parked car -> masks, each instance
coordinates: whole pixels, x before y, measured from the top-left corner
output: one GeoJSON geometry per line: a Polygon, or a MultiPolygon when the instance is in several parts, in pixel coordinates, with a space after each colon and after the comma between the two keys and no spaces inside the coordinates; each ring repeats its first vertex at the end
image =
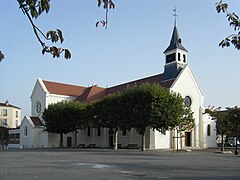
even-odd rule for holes
{"type": "MultiPolygon", "coordinates": [[[[236,137],[228,137],[228,138],[226,142],[226,146],[231,147],[237,146],[236,145],[236,137]]],[[[237,140],[237,144],[239,147],[240,143],[239,140],[237,140]]]]}

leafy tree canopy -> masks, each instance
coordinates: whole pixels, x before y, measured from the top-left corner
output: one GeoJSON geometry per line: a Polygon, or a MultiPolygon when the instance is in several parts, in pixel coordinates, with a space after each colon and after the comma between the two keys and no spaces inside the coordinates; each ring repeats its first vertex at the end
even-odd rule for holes
{"type": "Polygon", "coordinates": [[[84,113],[82,112],[84,111],[86,106],[76,101],[63,101],[54,104],[50,104],[47,109],[44,110],[43,114],[43,118],[45,121],[45,126],[47,131],[49,132],[56,133],[60,134],[60,147],[64,146],[63,145],[63,139],[62,135],[71,132],[78,130],[76,129],[81,129],[85,127],[84,113]]]}
{"type": "Polygon", "coordinates": [[[228,47],[232,44],[235,48],[239,50],[240,48],[240,20],[238,15],[234,12],[229,12],[228,9],[228,4],[222,2],[224,1],[220,0],[217,4],[216,2],[216,10],[218,13],[222,13],[226,14],[226,17],[229,22],[230,27],[232,27],[234,31],[234,33],[228,36],[223,40],[219,43],[219,46],[224,47],[228,47]]]}
{"type": "MultiPolygon", "coordinates": [[[[192,129],[194,124],[194,120],[192,116],[192,113],[190,109],[184,107],[183,99],[180,95],[169,91],[169,90],[164,88],[157,84],[152,84],[147,83],[137,86],[131,87],[124,92],[123,96],[127,101],[126,109],[128,118],[126,118],[132,127],[136,129],[139,134],[142,135],[142,142],[146,142],[143,140],[145,133],[147,127],[155,129],[162,131],[162,129],[171,129],[177,126],[181,127],[181,130],[192,129]]],[[[142,150],[146,149],[144,143],[142,143],[142,150]]]]}
{"type": "Polygon", "coordinates": [[[204,111],[206,112],[204,113],[208,113],[216,123],[217,131],[221,134],[228,134],[230,131],[231,124],[229,120],[228,115],[226,111],[221,110],[221,107],[216,108],[214,107],[210,107],[204,111]]]}

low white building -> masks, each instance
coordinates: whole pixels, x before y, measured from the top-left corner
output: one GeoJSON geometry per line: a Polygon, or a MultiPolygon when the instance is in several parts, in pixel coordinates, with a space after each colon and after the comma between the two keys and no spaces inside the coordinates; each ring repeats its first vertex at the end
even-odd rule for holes
{"type": "MultiPolygon", "coordinates": [[[[42,115],[43,110],[48,107],[49,104],[58,102],[64,100],[77,100],[83,102],[89,102],[101,98],[105,95],[114,93],[118,91],[123,91],[130,85],[146,83],[157,83],[170,90],[181,94],[184,99],[185,106],[191,107],[195,121],[195,126],[193,130],[178,133],[174,130],[172,131],[160,132],[149,128],[146,133],[146,148],[152,149],[173,148],[179,147],[183,148],[187,147],[196,148],[216,147],[216,135],[215,122],[210,119],[204,112],[203,101],[204,103],[204,96],[188,63],[187,50],[183,47],[176,25],[173,31],[171,40],[169,45],[164,52],[165,56],[165,65],[163,73],[118,85],[110,88],[102,88],[97,86],[85,87],[47,81],[46,80],[38,79],[34,87],[31,97],[31,117],[25,117],[21,125],[20,132],[20,139],[22,147],[57,147],[59,143],[59,135],[50,133],[44,131],[42,115]],[[177,137],[183,137],[177,141],[177,137]],[[36,118],[38,122],[36,125],[36,118]]],[[[77,134],[71,133],[67,134],[64,138],[64,146],[69,147],[75,146],[75,144],[81,147],[109,147],[113,145],[113,135],[110,129],[105,128],[95,129],[88,129],[84,130],[79,130],[77,134]]],[[[141,136],[137,134],[133,128],[131,131],[120,131],[118,138],[119,147],[141,147],[141,136]]]]}

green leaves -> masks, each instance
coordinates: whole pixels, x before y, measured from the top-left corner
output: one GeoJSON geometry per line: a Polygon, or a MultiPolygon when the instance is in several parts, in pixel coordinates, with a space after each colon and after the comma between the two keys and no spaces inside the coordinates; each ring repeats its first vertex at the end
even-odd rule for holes
{"type": "Polygon", "coordinates": [[[108,9],[114,9],[115,7],[115,5],[112,0],[98,0],[98,7],[101,7],[103,4],[103,8],[106,9],[110,8],[108,9]]]}
{"type": "Polygon", "coordinates": [[[235,125],[240,125],[240,108],[236,106],[232,108],[228,107],[227,108],[228,117],[231,122],[235,128],[237,126],[235,125]]]}
{"type": "Polygon", "coordinates": [[[108,19],[108,10],[110,9],[114,9],[115,7],[115,5],[112,0],[98,0],[98,7],[101,7],[102,6],[105,11],[105,20],[101,20],[96,22],[96,27],[98,27],[99,23],[103,26],[101,27],[105,27],[105,29],[107,29],[108,19]]]}
{"type": "Polygon", "coordinates": [[[39,15],[36,9],[33,5],[31,5],[29,6],[30,10],[30,11],[32,18],[37,18],[39,15]]]}
{"type": "Polygon", "coordinates": [[[45,125],[47,129],[47,131],[55,133],[59,133],[68,134],[66,133],[72,132],[79,128],[82,128],[82,124],[84,124],[85,123],[83,119],[84,118],[82,115],[86,107],[86,105],[78,102],[76,101],[64,101],[53,104],[50,104],[47,109],[44,110],[43,115],[43,119],[44,119],[46,123],[45,125]]]}
{"type": "Polygon", "coordinates": [[[205,113],[208,113],[216,123],[218,134],[227,134],[231,131],[229,131],[231,126],[230,123],[228,116],[227,111],[223,111],[222,112],[221,107],[216,108],[212,107],[207,109],[206,108],[205,113]]]}
{"type": "Polygon", "coordinates": [[[64,49],[65,54],[64,52],[64,58],[66,59],[70,59],[71,58],[71,54],[69,50],[68,49],[64,49]]]}
{"type": "Polygon", "coordinates": [[[60,39],[60,41],[62,44],[64,40],[61,30],[57,29],[56,31],[51,31],[53,30],[48,31],[46,34],[47,39],[51,40],[54,44],[55,43],[60,39]]]}
{"type": "Polygon", "coordinates": [[[0,50],[0,62],[4,59],[4,55],[0,50]]]}
{"type": "Polygon", "coordinates": [[[19,6],[20,8],[27,17],[32,25],[33,31],[37,39],[41,45],[42,47],[42,54],[48,53],[52,54],[53,59],[54,58],[59,58],[62,52],[63,53],[64,51],[64,57],[65,59],[69,59],[71,58],[71,54],[69,50],[68,49],[64,49],[60,47],[46,45],[46,43],[41,39],[45,39],[46,41],[50,41],[53,43],[57,43],[59,40],[62,44],[64,40],[62,32],[60,29],[53,30],[47,31],[46,35],[37,27],[33,21],[34,18],[38,18],[44,11],[48,13],[50,9],[50,0],[18,0],[19,6]]]}
{"type": "Polygon", "coordinates": [[[48,13],[49,12],[50,6],[50,1],[48,0],[43,0],[39,1],[38,9],[39,7],[38,12],[39,16],[42,12],[46,11],[44,12],[48,13]]]}
{"type": "Polygon", "coordinates": [[[152,84],[146,83],[144,84],[130,87],[125,91],[120,94],[108,95],[103,99],[92,104],[94,109],[96,110],[94,116],[98,118],[94,119],[105,123],[101,125],[106,127],[117,128],[115,127],[128,129],[135,128],[138,133],[145,132],[146,127],[151,127],[155,129],[160,130],[163,128],[170,129],[176,126],[181,126],[183,130],[185,128],[191,129],[194,123],[193,114],[189,108],[185,108],[183,104],[183,98],[178,94],[174,93],[170,93],[168,89],[163,88],[157,84],[152,84]]]}
{"type": "MultiPolygon", "coordinates": [[[[69,59],[71,58],[71,54],[69,50],[67,49],[63,49],[59,47],[53,46],[52,47],[44,46],[42,52],[43,55],[46,52],[50,52],[53,56],[53,58],[57,57],[58,58],[63,51],[64,53],[64,57],[65,59],[69,59]]],[[[63,35],[61,30],[57,29],[56,31],[51,30],[46,33],[46,37],[49,41],[50,39],[52,43],[55,43],[59,41],[60,39],[60,43],[63,43],[64,40],[63,35]]]]}
{"type": "Polygon", "coordinates": [[[239,16],[235,13],[230,13],[227,11],[228,7],[228,5],[227,3],[223,3],[222,0],[219,1],[221,2],[216,3],[216,11],[219,13],[225,13],[227,14],[226,17],[229,22],[229,24],[233,29],[233,30],[237,32],[231,35],[230,35],[223,40],[219,43],[219,46],[223,48],[225,47],[229,47],[232,44],[238,51],[240,48],[240,21],[239,16]]]}
{"type": "Polygon", "coordinates": [[[18,0],[18,1],[20,8],[23,8],[27,10],[28,12],[29,10],[32,17],[33,18],[39,18],[37,17],[43,13],[41,12],[45,12],[44,11],[47,13],[48,13],[50,8],[50,0],[18,0]]]}
{"type": "Polygon", "coordinates": [[[64,52],[64,57],[66,60],[71,58],[71,54],[69,50],[67,49],[63,49],[55,47],[57,46],[54,46],[50,47],[46,47],[42,49],[42,53],[44,56],[45,52],[50,52],[53,56],[53,58],[57,57],[58,59],[60,56],[60,54],[64,52]]]}
{"type": "Polygon", "coordinates": [[[223,12],[223,13],[227,12],[228,4],[226,3],[222,3],[222,0],[219,1],[221,2],[216,3],[216,10],[218,13],[223,12]]]}

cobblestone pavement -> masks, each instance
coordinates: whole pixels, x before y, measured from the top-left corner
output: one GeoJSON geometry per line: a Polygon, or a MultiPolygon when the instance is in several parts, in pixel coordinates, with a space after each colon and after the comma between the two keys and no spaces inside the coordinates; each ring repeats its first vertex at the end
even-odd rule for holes
{"type": "MultiPolygon", "coordinates": [[[[0,180],[21,180],[44,179],[48,180],[52,179],[63,180],[67,179],[80,180],[107,180],[138,179],[142,180],[151,179],[221,179],[240,179],[240,156],[228,153],[224,154],[220,153],[215,153],[217,149],[198,150],[194,150],[190,152],[181,152],[177,153],[170,150],[159,150],[142,152],[138,150],[116,150],[118,151],[103,149],[24,149],[20,150],[0,150],[0,180]]],[[[228,150],[233,151],[233,149],[228,150]]]]}

